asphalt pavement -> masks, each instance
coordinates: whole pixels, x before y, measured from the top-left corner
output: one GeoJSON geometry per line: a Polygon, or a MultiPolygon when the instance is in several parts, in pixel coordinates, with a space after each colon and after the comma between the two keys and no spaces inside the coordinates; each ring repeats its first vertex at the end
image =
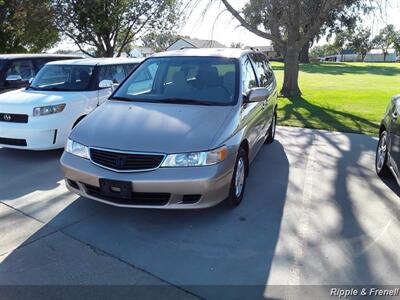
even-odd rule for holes
{"type": "Polygon", "coordinates": [[[279,126],[275,143],[264,146],[251,167],[243,203],[234,210],[224,203],[210,209],[191,211],[172,211],[116,208],[71,194],[65,187],[59,165],[60,151],[33,152],[0,148],[0,285],[78,286],[145,286],[139,293],[142,298],[197,299],[242,299],[280,297],[272,287],[278,285],[387,285],[400,283],[400,193],[394,179],[381,180],[373,170],[377,139],[367,136],[279,126]],[[243,295],[227,288],[241,285],[243,295]],[[246,292],[245,287],[254,287],[246,292]]]}

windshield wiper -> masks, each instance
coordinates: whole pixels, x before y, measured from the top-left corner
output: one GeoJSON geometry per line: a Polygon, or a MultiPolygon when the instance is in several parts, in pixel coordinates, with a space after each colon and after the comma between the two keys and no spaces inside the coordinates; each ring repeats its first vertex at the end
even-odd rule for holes
{"type": "Polygon", "coordinates": [[[153,102],[155,102],[176,104],[185,104],[202,105],[208,106],[217,105],[214,103],[206,101],[189,99],[175,98],[168,98],[164,99],[158,99],[153,102]]]}

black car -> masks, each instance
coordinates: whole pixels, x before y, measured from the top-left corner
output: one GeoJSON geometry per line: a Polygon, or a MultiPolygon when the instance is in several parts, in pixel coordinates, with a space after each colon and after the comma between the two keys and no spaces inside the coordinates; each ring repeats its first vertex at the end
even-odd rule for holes
{"type": "Polygon", "coordinates": [[[5,54],[0,56],[0,93],[25,87],[28,85],[30,79],[34,77],[43,65],[51,61],[82,58],[81,56],[49,54],[5,54]]]}
{"type": "Polygon", "coordinates": [[[381,124],[380,131],[380,137],[376,154],[376,170],[379,176],[386,176],[390,174],[393,174],[400,186],[400,95],[393,98],[389,105],[381,124]]]}

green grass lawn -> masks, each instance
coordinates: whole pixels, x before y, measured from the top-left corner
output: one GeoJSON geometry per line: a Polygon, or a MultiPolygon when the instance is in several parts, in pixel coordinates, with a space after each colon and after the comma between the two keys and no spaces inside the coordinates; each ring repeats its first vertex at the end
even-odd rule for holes
{"type": "MultiPolygon", "coordinates": [[[[324,129],[337,131],[365,133],[371,135],[377,135],[380,121],[383,115],[391,97],[400,93],[400,63],[313,63],[301,65],[300,80],[300,87],[303,93],[301,97],[291,98],[280,98],[278,116],[280,125],[324,129]]],[[[279,87],[281,87],[283,76],[283,63],[272,63],[278,79],[279,87]]]]}

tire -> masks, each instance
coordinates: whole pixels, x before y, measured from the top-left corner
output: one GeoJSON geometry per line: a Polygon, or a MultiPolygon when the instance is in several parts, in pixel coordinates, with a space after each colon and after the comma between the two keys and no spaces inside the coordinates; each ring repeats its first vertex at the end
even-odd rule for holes
{"type": "Polygon", "coordinates": [[[376,155],[375,166],[377,174],[382,177],[386,177],[390,175],[390,170],[387,164],[388,157],[387,140],[388,138],[387,131],[383,131],[380,136],[376,152],[376,155]]]}
{"type": "Polygon", "coordinates": [[[236,159],[235,166],[231,182],[229,195],[228,200],[230,204],[234,207],[238,206],[242,201],[245,189],[246,183],[246,177],[248,166],[248,161],[247,152],[242,148],[240,148],[236,159]]]}
{"type": "Polygon", "coordinates": [[[268,130],[267,137],[265,141],[265,144],[270,144],[274,142],[275,138],[276,129],[277,119],[277,115],[276,110],[273,115],[273,118],[269,129],[268,130]]]}

